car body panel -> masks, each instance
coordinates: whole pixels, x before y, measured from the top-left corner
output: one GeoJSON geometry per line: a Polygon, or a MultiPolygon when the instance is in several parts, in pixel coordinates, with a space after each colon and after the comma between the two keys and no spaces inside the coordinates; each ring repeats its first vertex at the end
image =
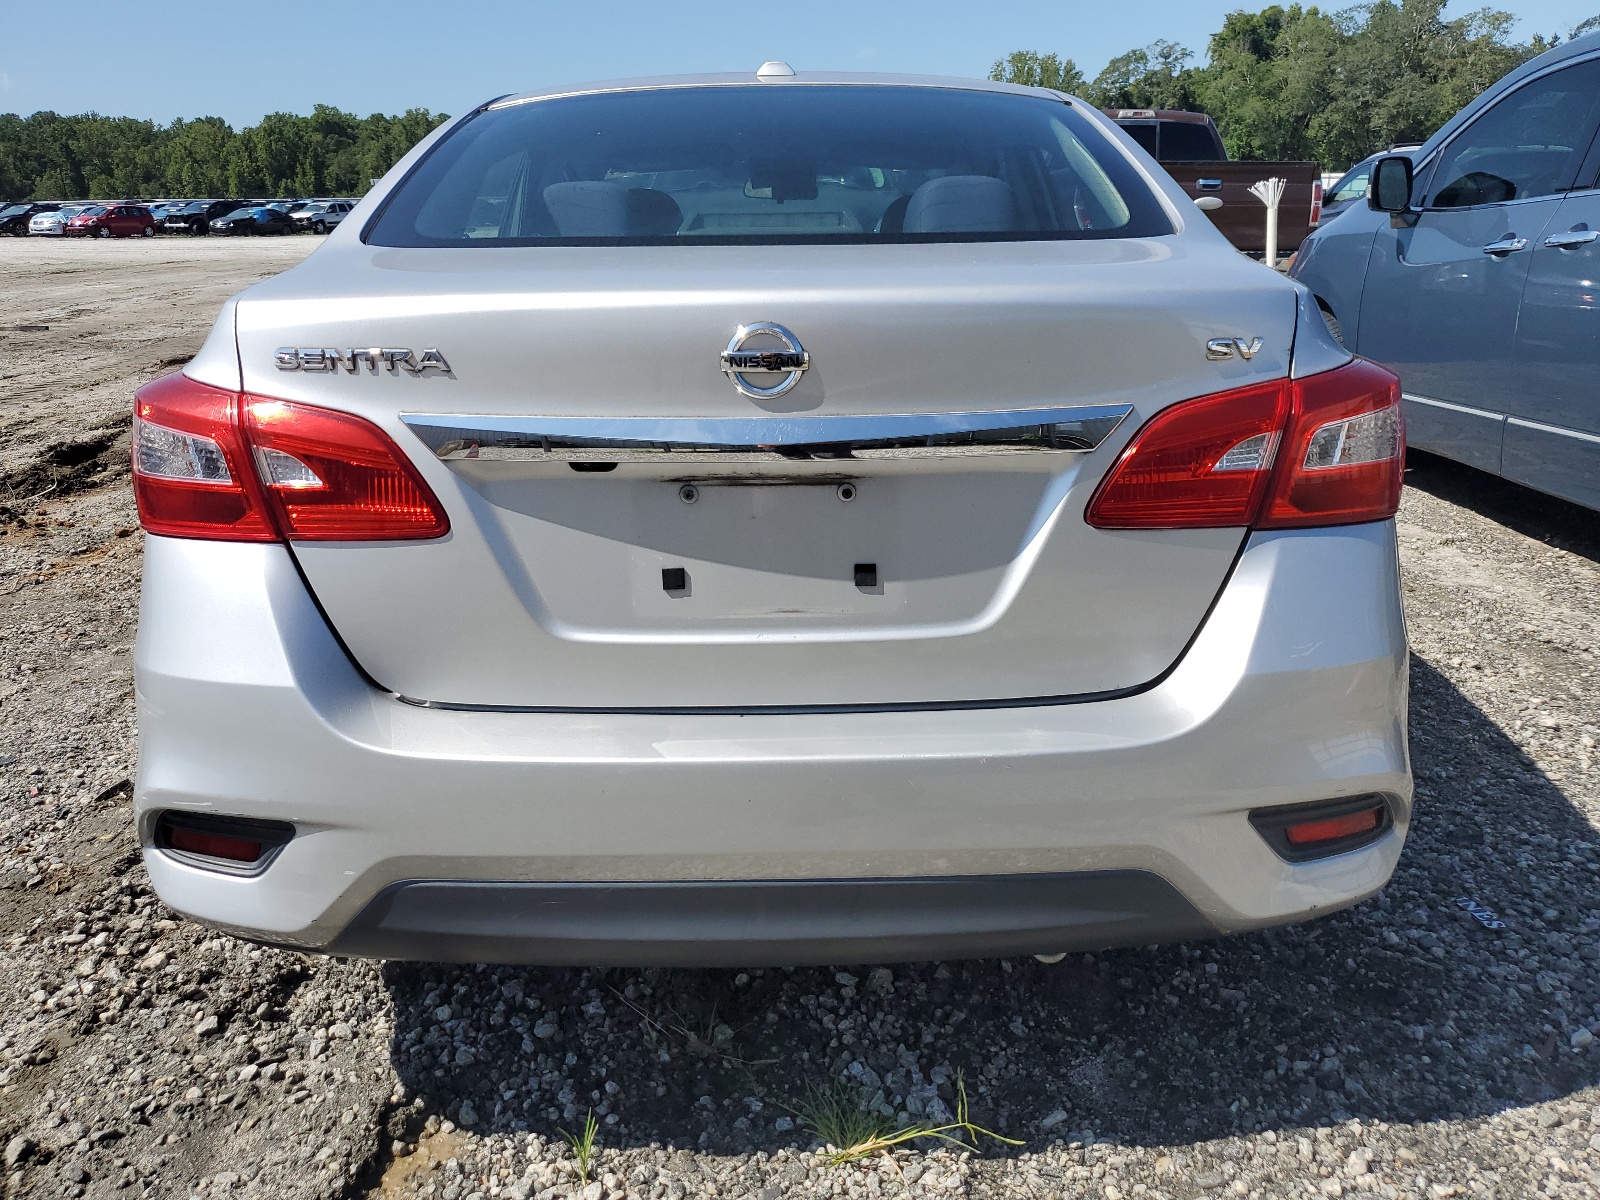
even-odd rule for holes
{"type": "Polygon", "coordinates": [[[382,888],[401,879],[664,880],[945,877],[1003,872],[1151,869],[1173,884],[1220,930],[1240,930],[1340,908],[1380,887],[1397,859],[1411,798],[1404,720],[1406,654],[1392,523],[1256,535],[1184,662],[1158,687],[1135,697],[1085,704],[925,712],[782,714],[607,714],[464,712],[410,706],[372,687],[345,659],[284,547],[149,538],[136,668],[143,749],[136,798],[146,837],[151,814],[169,808],[291,819],[304,831],[262,877],[222,877],[147,849],[150,876],[167,903],[200,919],[270,940],[325,946],[382,888]],[[1369,793],[1394,798],[1397,832],[1370,848],[1303,865],[1281,862],[1247,824],[1251,807],[1369,793]]]}
{"type": "Polygon", "coordinates": [[[1091,529],[1080,516],[1102,471],[1142,421],[1174,401],[1288,373],[1296,289],[1229,251],[1158,238],[1127,241],[890,246],[525,248],[495,252],[333,247],[242,296],[235,317],[246,391],[348,409],[377,422],[411,455],[451,514],[452,535],[434,543],[298,545],[295,554],[357,661],[386,687],[423,700],[467,704],[613,706],[931,702],[1094,692],[1143,685],[1175,660],[1221,585],[1242,540],[1242,530],[1123,533],[1091,529]],[[715,468],[630,463],[612,474],[575,474],[564,465],[436,461],[400,419],[402,413],[572,417],[763,415],[719,372],[718,353],[739,324],[777,318],[801,337],[816,366],[770,410],[787,416],[1005,411],[1087,404],[1133,406],[1132,415],[1100,451],[989,459],[715,468]],[[448,376],[277,370],[279,346],[437,346],[452,368],[448,376]],[[1217,335],[1263,339],[1254,360],[1208,361],[1204,343],[1217,335]],[[668,596],[658,580],[668,566],[688,569],[691,595],[668,596]],[[854,586],[852,564],[876,562],[885,582],[873,593],[854,586]],[[699,504],[679,502],[686,470],[703,485],[699,504]],[[861,498],[845,506],[832,495],[842,478],[855,481],[861,498]]]}

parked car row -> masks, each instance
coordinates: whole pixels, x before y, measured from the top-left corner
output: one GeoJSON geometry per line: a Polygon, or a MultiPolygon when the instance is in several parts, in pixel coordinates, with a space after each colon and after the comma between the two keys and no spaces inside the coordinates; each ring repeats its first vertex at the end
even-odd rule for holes
{"type": "Polygon", "coordinates": [[[152,236],[157,233],[195,235],[326,233],[338,225],[357,203],[351,199],[293,200],[202,199],[136,203],[107,201],[75,203],[23,202],[0,206],[0,233],[16,236],[152,236]]]}

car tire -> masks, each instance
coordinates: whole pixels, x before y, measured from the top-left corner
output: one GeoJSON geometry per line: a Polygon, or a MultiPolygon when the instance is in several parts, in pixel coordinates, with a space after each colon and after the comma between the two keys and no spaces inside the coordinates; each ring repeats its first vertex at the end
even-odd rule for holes
{"type": "Polygon", "coordinates": [[[110,228],[106,226],[101,226],[96,229],[96,236],[102,239],[106,239],[112,237],[112,232],[110,228]]]}
{"type": "Polygon", "coordinates": [[[209,231],[206,225],[200,222],[196,222],[191,225],[191,232],[193,236],[208,236],[209,231]]]}
{"type": "Polygon", "coordinates": [[[1330,332],[1336,341],[1342,346],[1344,345],[1341,326],[1338,320],[1331,310],[1319,300],[1319,309],[1330,332]]]}
{"type": "Polygon", "coordinates": [[[328,233],[328,228],[324,222],[317,220],[312,222],[311,228],[314,233],[321,235],[328,233]]]}
{"type": "Polygon", "coordinates": [[[155,233],[155,229],[153,225],[149,226],[143,226],[141,233],[141,237],[153,237],[155,233]]]}

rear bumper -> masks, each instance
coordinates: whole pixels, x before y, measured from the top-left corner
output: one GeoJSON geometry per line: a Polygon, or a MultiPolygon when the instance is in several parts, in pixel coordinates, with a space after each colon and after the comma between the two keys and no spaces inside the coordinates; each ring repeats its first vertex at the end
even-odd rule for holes
{"type": "Polygon", "coordinates": [[[1174,671],[1144,693],[1110,701],[1017,708],[814,714],[635,714],[459,712],[409,706],[367,684],[340,650],[283,547],[148,538],[137,669],[142,755],[136,799],[151,880],[167,903],[205,922],[263,940],[382,956],[551,962],[695,964],[863,960],[1020,953],[1131,944],[1255,928],[1330,912],[1374,892],[1392,873],[1408,823],[1411,788],[1405,739],[1406,651],[1392,523],[1253,536],[1206,623],[1174,671]],[[1283,862],[1248,823],[1251,809],[1370,793],[1389,797],[1395,829],[1366,848],[1307,864],[1283,862]],[[219,876],[150,847],[154,815],[169,808],[293,822],[299,834],[259,876],[219,876]]]}
{"type": "Polygon", "coordinates": [[[611,883],[408,882],[389,886],[368,904],[330,946],[332,953],[458,962],[492,961],[559,965],[698,966],[792,965],[1005,956],[1136,945],[1211,936],[1219,932],[1170,884],[1148,871],[855,880],[611,883]]]}

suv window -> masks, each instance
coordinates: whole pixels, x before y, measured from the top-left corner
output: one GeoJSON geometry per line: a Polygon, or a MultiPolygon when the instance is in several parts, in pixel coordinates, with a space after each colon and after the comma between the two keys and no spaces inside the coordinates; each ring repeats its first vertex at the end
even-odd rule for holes
{"type": "Polygon", "coordinates": [[[477,246],[492,245],[958,241],[1153,236],[1173,229],[1147,183],[1096,128],[1065,102],[1041,97],[952,88],[850,85],[734,85],[646,89],[516,102],[478,114],[439,143],[388,200],[366,240],[384,246],[477,246]]]}
{"type": "Polygon", "coordinates": [[[1365,197],[1371,173],[1372,161],[1367,161],[1354,168],[1338,181],[1329,197],[1330,201],[1347,201],[1365,197]]]}
{"type": "Polygon", "coordinates": [[[1454,208],[1551,195],[1569,188],[1579,161],[1593,133],[1595,116],[1600,110],[1600,60],[1593,60],[1562,69],[1529,83],[1497,101],[1450,142],[1441,155],[1434,170],[1426,208],[1454,208]]]}

